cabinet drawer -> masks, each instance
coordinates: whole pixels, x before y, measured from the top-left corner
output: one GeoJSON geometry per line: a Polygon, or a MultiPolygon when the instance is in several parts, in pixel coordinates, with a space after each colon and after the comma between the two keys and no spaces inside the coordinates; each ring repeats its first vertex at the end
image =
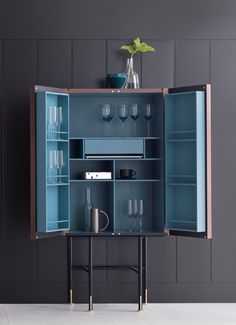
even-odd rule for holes
{"type": "Polygon", "coordinates": [[[144,147],[143,140],[141,139],[132,139],[128,140],[114,139],[102,139],[92,140],[88,139],[90,140],[85,140],[85,155],[136,155],[143,156],[144,151],[144,147]]]}

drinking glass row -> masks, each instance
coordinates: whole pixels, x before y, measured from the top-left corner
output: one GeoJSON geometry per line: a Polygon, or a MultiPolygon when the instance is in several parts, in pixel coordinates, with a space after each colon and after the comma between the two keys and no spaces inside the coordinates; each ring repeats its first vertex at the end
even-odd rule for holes
{"type": "Polygon", "coordinates": [[[48,138],[51,139],[60,139],[60,135],[62,120],[62,107],[53,106],[49,106],[48,109],[47,128],[48,134],[48,138]]]}
{"type": "Polygon", "coordinates": [[[48,155],[48,183],[51,184],[62,184],[62,170],[65,165],[63,153],[63,150],[49,150],[48,155]]]}
{"type": "Polygon", "coordinates": [[[143,222],[144,208],[143,199],[138,199],[140,200],[134,199],[129,199],[128,202],[128,216],[129,232],[142,232],[143,230],[143,222]]]}
{"type": "MultiPolygon", "coordinates": [[[[129,118],[129,114],[132,119],[134,123],[133,124],[133,136],[136,136],[137,133],[136,128],[136,122],[140,116],[140,112],[141,110],[138,104],[134,104],[128,105],[122,104],[117,106],[117,108],[118,112],[117,112],[122,124],[122,136],[125,136],[127,132],[125,132],[125,121],[129,118]]],[[[109,122],[113,119],[115,110],[113,105],[109,104],[105,104],[101,105],[101,112],[102,118],[105,123],[105,136],[109,136],[110,134],[110,126],[109,122]]],[[[147,122],[147,135],[149,138],[150,134],[150,121],[152,117],[151,105],[149,104],[145,104],[143,110],[143,115],[147,122]]]]}

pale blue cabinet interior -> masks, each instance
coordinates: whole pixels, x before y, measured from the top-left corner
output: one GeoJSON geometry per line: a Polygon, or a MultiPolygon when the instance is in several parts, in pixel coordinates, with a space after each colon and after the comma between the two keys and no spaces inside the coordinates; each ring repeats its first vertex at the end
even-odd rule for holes
{"type": "Polygon", "coordinates": [[[36,201],[37,211],[37,232],[51,232],[70,229],[70,197],[69,174],[69,95],[47,92],[38,92],[36,98],[36,167],[36,189],[37,197],[36,201]],[[59,176],[48,175],[49,155],[50,151],[63,150],[65,163],[61,177],[62,181],[61,184],[49,182],[49,178],[56,178],[58,181],[59,176]],[[61,106],[63,114],[62,119],[62,124],[60,134],[60,139],[52,139],[50,138],[47,126],[49,107],[52,106],[61,106]]]}
{"type": "Polygon", "coordinates": [[[165,205],[167,228],[178,230],[202,232],[206,230],[206,212],[205,171],[205,103],[204,92],[197,91],[185,94],[179,93],[165,95],[165,102],[165,171],[165,185],[166,196],[165,205]]]}
{"type": "Polygon", "coordinates": [[[94,91],[84,92],[77,92],[60,93],[49,91],[36,92],[36,232],[43,233],[65,231],[72,233],[84,234],[84,217],[85,189],[91,187],[93,205],[108,213],[110,221],[109,226],[103,234],[120,234],[129,232],[129,222],[127,214],[127,205],[128,199],[143,199],[144,205],[143,226],[143,234],[163,234],[165,229],[195,233],[206,233],[206,159],[205,154],[206,148],[205,91],[180,92],[164,94],[163,92],[107,92],[102,93],[94,91]],[[110,131],[108,137],[104,132],[104,122],[101,115],[101,104],[110,104],[117,109],[118,105],[124,104],[128,106],[136,102],[140,110],[140,115],[135,123],[130,117],[125,121],[125,130],[116,110],[113,118],[110,122],[110,131]],[[50,183],[48,171],[49,152],[53,150],[63,150],[65,163],[61,177],[61,182],[50,183]],[[63,121],[60,133],[60,139],[49,139],[48,134],[48,110],[50,106],[62,106],[63,121]],[[113,179],[101,180],[87,180],[83,178],[84,173],[91,171],[111,172],[113,179]],[[149,136],[147,130],[147,124],[142,109],[147,102],[151,105],[152,111],[149,136]],[[136,174],[134,179],[120,179],[120,169],[135,169],[136,174]]]}

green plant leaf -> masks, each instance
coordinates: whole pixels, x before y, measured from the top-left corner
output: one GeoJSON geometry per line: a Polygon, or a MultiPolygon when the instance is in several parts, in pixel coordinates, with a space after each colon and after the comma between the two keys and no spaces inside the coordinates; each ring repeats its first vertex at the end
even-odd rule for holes
{"type": "Polygon", "coordinates": [[[155,50],[155,48],[143,42],[141,44],[140,38],[138,37],[134,39],[132,45],[123,45],[121,48],[121,49],[126,50],[132,55],[130,56],[134,56],[135,53],[139,51],[142,52],[154,52],[155,50]]]}
{"type": "Polygon", "coordinates": [[[127,50],[132,56],[134,54],[134,50],[132,45],[123,45],[123,47],[122,45],[120,49],[127,50]]]}
{"type": "Polygon", "coordinates": [[[148,45],[145,43],[141,43],[138,49],[140,52],[154,52],[155,50],[152,46],[148,45]]]}
{"type": "Polygon", "coordinates": [[[134,38],[133,45],[133,47],[136,49],[138,49],[141,43],[140,44],[140,39],[138,36],[135,40],[134,38]]]}

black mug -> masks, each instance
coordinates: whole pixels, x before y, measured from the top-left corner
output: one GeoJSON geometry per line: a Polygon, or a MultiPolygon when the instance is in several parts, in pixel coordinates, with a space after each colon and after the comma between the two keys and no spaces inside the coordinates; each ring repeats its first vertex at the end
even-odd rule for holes
{"type": "Polygon", "coordinates": [[[131,169],[120,169],[120,178],[125,179],[129,179],[135,176],[136,175],[136,171],[131,169]]]}

